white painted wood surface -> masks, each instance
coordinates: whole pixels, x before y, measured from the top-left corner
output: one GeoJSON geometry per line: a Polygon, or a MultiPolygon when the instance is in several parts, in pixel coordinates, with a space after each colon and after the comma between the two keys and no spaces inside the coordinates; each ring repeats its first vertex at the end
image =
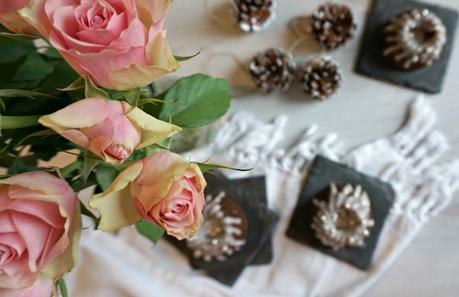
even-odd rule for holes
{"type": "MultiPolygon", "coordinates": [[[[356,37],[344,47],[332,53],[333,57],[341,63],[345,79],[342,89],[337,96],[326,102],[315,102],[305,98],[299,90],[298,84],[293,86],[291,91],[284,95],[271,95],[255,94],[238,98],[233,101],[232,110],[236,111],[245,110],[267,119],[279,114],[287,114],[290,118],[290,137],[295,136],[303,127],[314,123],[318,124],[323,132],[337,132],[348,148],[395,131],[403,121],[408,103],[416,96],[416,92],[355,74],[352,70],[356,60],[365,19],[370,2],[366,0],[342,0],[353,8],[358,26],[356,37]]],[[[288,48],[295,39],[286,26],[291,18],[311,13],[323,0],[278,0],[276,21],[266,30],[255,34],[243,34],[233,26],[227,0],[209,0],[210,10],[228,25],[222,25],[212,20],[206,12],[204,0],[175,0],[168,21],[168,31],[170,42],[176,54],[185,55],[192,54],[202,48],[202,52],[197,58],[185,63],[177,75],[182,76],[197,72],[205,72],[230,79],[233,85],[242,86],[252,86],[249,77],[227,54],[236,55],[243,63],[247,63],[254,54],[269,47],[279,47],[288,48]]],[[[367,296],[372,297],[403,296],[432,297],[459,297],[459,193],[450,207],[426,227],[397,263],[381,281],[367,296]]],[[[428,96],[439,116],[439,129],[446,134],[451,144],[451,148],[444,160],[459,158],[459,46],[456,42],[444,90],[440,95],[428,96]]],[[[459,10],[459,0],[431,0],[433,2],[459,10]]],[[[306,56],[318,48],[312,44],[298,50],[297,54],[306,56]]]]}

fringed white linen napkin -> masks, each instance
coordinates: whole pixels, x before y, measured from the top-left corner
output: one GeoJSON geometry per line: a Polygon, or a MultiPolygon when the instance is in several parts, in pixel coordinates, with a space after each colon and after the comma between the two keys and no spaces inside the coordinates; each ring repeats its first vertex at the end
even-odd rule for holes
{"type": "Polygon", "coordinates": [[[442,134],[434,129],[436,118],[428,103],[420,97],[411,105],[408,122],[395,134],[361,146],[346,153],[341,148],[336,135],[320,135],[315,127],[307,128],[295,145],[287,149],[279,148],[287,118],[282,116],[269,123],[257,121],[254,117],[246,114],[235,114],[218,133],[214,142],[205,148],[190,153],[190,159],[201,162],[212,156],[212,162],[218,162],[238,167],[256,169],[249,173],[227,172],[233,178],[254,175],[265,174],[267,179],[267,190],[270,207],[279,213],[281,218],[273,236],[274,259],[270,265],[246,268],[234,286],[229,288],[191,269],[186,260],[175,248],[162,240],[156,247],[128,227],[115,236],[94,231],[86,231],[82,239],[82,249],[78,266],[68,279],[71,295],[75,297],[175,297],[186,296],[215,297],[219,296],[232,297],[363,297],[365,293],[396,260],[425,224],[449,204],[455,191],[459,186],[459,160],[439,165],[433,163],[447,150],[447,143],[442,134]],[[378,243],[371,268],[367,271],[362,271],[287,238],[285,233],[307,172],[308,166],[317,154],[349,165],[364,173],[378,177],[392,184],[396,192],[395,204],[388,217],[378,243]]]}

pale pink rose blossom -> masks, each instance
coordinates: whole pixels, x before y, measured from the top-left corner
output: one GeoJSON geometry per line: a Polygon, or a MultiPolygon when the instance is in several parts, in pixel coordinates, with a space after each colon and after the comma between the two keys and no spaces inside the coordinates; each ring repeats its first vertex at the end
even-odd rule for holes
{"type": "Polygon", "coordinates": [[[206,182],[197,164],[189,162],[179,155],[166,151],[162,151],[153,154],[142,160],[135,163],[120,174],[106,191],[91,198],[90,205],[101,212],[101,221],[99,228],[104,231],[117,229],[127,225],[135,223],[142,218],[161,227],[169,234],[179,239],[190,238],[195,234],[203,221],[202,210],[205,202],[204,193],[206,182]]]}
{"type": "Polygon", "coordinates": [[[1,296],[11,296],[17,290],[31,287],[38,278],[45,275],[49,278],[56,280],[73,267],[74,255],[78,242],[80,227],[79,200],[69,185],[63,180],[45,171],[34,171],[16,175],[0,181],[0,290],[1,296]]]}
{"type": "Polygon", "coordinates": [[[125,102],[95,98],[90,98],[78,101],[52,114],[40,118],[40,123],[45,126],[51,128],[69,140],[78,145],[89,150],[102,158],[107,162],[112,163],[121,163],[131,155],[134,150],[143,148],[154,143],[162,140],[180,131],[180,128],[171,124],[156,119],[147,114],[140,109],[132,106],[125,102]]]}
{"type": "Polygon", "coordinates": [[[175,59],[166,41],[166,31],[163,27],[170,3],[169,0],[34,0],[30,7],[22,9],[20,13],[44,36],[49,39],[51,43],[77,72],[90,77],[97,85],[114,90],[126,90],[147,85],[160,76],[177,69],[179,65],[175,59]]]}

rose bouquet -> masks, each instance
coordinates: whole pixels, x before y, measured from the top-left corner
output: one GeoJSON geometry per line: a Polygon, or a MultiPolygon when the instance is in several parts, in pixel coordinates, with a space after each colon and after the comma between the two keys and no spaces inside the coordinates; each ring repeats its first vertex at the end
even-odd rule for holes
{"type": "Polygon", "coordinates": [[[68,295],[62,277],[72,269],[77,255],[82,216],[88,216],[101,231],[112,231],[134,224],[139,233],[156,242],[164,232],[179,239],[190,238],[204,221],[201,212],[205,202],[203,193],[206,185],[202,172],[217,165],[193,163],[170,150],[172,137],[183,130],[208,125],[219,119],[228,110],[230,99],[226,81],[198,74],[180,79],[168,89],[159,91],[154,82],[157,78],[178,69],[180,62],[192,57],[175,57],[167,42],[164,23],[171,4],[169,0],[0,0],[0,7],[0,166],[2,171],[0,181],[0,297],[48,297],[59,294],[68,295]],[[67,154],[72,161],[62,168],[50,165],[58,154],[67,154]],[[76,193],[89,187],[94,187],[94,194],[87,204],[81,202],[76,193]]]}

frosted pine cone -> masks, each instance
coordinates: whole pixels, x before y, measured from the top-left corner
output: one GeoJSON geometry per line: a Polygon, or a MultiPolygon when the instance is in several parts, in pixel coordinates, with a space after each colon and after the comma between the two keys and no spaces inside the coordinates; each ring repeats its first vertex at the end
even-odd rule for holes
{"type": "Polygon", "coordinates": [[[256,55],[250,64],[249,70],[253,80],[257,87],[266,92],[285,91],[289,88],[293,79],[293,74],[292,72],[295,66],[293,58],[290,54],[281,49],[272,48],[256,55]]]}
{"type": "Polygon", "coordinates": [[[261,30],[269,25],[275,16],[274,10],[275,4],[274,0],[234,0],[233,4],[238,24],[243,31],[248,32],[256,32],[261,30]]]}
{"type": "Polygon", "coordinates": [[[384,55],[390,58],[398,68],[407,70],[420,68],[430,66],[440,57],[443,47],[446,42],[446,30],[441,20],[434,14],[428,10],[415,9],[410,11],[401,13],[401,14],[391,19],[390,23],[386,26],[385,31],[386,46],[384,51],[384,55]]]}
{"type": "Polygon", "coordinates": [[[297,75],[301,83],[304,92],[315,99],[324,100],[333,95],[339,88],[341,83],[342,77],[338,63],[334,61],[329,57],[323,57],[321,58],[313,58],[297,69],[297,75]]]}
{"type": "Polygon", "coordinates": [[[329,3],[320,6],[312,15],[313,31],[317,40],[328,50],[335,49],[343,45],[352,37],[356,27],[352,12],[348,6],[339,4],[329,3]]]}

